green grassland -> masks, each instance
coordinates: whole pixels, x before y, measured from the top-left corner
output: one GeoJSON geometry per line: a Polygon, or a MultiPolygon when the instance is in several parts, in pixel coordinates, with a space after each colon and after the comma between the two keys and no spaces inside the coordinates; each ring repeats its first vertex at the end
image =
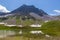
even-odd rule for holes
{"type": "Polygon", "coordinates": [[[54,20],[56,21],[51,21],[43,24],[41,28],[44,33],[55,36],[60,36],[60,21],[58,20],[54,20]]]}
{"type": "MultiPolygon", "coordinates": [[[[16,27],[18,26],[10,27],[2,25],[0,25],[0,30],[10,30],[15,31],[18,35],[19,36],[16,35],[11,37],[7,37],[3,39],[0,40],[51,40],[53,39],[47,38],[45,36],[46,33],[47,34],[53,37],[59,37],[60,39],[60,21],[58,20],[52,21],[46,22],[48,23],[43,23],[41,28],[37,28],[39,27],[35,28],[31,27],[28,25],[26,24],[31,24],[31,21],[29,19],[30,23],[27,21],[24,23],[26,25],[23,27],[16,27]],[[44,34],[31,34],[28,32],[33,31],[35,30],[41,30],[44,34]],[[20,36],[18,33],[21,29],[23,32],[22,36],[21,34],[20,36]]],[[[56,40],[58,39],[53,38],[56,40]]]]}

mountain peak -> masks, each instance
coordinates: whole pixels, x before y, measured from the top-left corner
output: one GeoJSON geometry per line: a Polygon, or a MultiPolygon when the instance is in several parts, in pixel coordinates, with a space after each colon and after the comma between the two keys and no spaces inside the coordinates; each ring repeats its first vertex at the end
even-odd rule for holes
{"type": "Polygon", "coordinates": [[[21,6],[26,7],[36,7],[33,5],[28,5],[24,4],[21,6]]]}
{"type": "Polygon", "coordinates": [[[17,13],[21,15],[26,15],[24,16],[28,15],[30,15],[28,14],[32,12],[37,14],[41,16],[45,15],[49,15],[46,13],[41,9],[36,8],[34,5],[24,5],[26,4],[23,5],[11,12],[12,13],[17,13]]]}

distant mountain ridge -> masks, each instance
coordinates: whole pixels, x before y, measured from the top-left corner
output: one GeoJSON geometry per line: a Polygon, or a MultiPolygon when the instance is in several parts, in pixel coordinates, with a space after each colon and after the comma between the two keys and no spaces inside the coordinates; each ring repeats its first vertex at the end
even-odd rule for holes
{"type": "Polygon", "coordinates": [[[22,17],[26,18],[25,17],[37,19],[49,20],[56,19],[52,17],[45,12],[41,9],[39,9],[32,5],[24,5],[26,4],[23,5],[16,9],[5,15],[11,16],[12,15],[13,16],[18,16],[24,18],[22,17]],[[11,14],[11,15],[10,15],[10,14],[11,14]]]}

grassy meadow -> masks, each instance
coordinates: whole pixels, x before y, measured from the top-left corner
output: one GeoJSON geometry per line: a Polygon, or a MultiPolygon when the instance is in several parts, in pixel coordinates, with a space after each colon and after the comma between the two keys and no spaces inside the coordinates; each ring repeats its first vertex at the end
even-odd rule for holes
{"type": "MultiPolygon", "coordinates": [[[[0,40],[60,40],[60,21],[58,20],[54,20],[56,21],[50,21],[46,23],[44,23],[43,22],[42,27],[36,27],[38,28],[31,27],[27,25],[26,25],[23,27],[18,27],[16,26],[10,27],[2,25],[0,25],[0,30],[8,30],[15,31],[16,35],[12,36],[8,36],[3,38],[0,38],[0,40]],[[36,31],[34,30],[41,31],[45,34],[31,34],[28,32],[32,31],[36,31]],[[21,29],[23,33],[21,34],[18,33],[21,29]],[[51,36],[49,37],[44,36],[47,35],[46,34],[51,36]]],[[[27,22],[27,24],[28,24],[28,23],[27,22]]]]}

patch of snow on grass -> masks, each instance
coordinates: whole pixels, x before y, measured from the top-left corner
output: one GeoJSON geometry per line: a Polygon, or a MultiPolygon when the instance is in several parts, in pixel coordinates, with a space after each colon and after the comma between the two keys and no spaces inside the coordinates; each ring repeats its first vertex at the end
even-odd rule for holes
{"type": "Polygon", "coordinates": [[[30,31],[30,33],[35,34],[40,34],[38,33],[44,34],[42,31],[30,31]]]}

